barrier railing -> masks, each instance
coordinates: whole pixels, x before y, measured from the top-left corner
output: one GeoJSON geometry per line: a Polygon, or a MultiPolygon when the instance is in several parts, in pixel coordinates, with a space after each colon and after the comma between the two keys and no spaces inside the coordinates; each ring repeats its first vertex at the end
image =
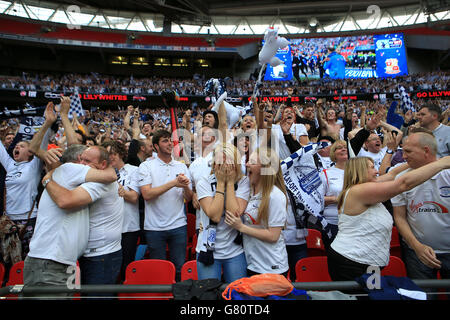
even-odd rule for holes
{"type": "MultiPolygon", "coordinates": [[[[78,293],[82,294],[93,293],[109,293],[113,294],[120,293],[172,293],[173,285],[80,285],[79,287],[69,288],[66,286],[36,286],[14,285],[0,288],[0,299],[8,299],[7,295],[14,295],[16,299],[27,299],[21,295],[36,295],[43,294],[47,295],[56,294],[73,294],[78,293]]],[[[329,291],[333,290],[344,291],[362,291],[363,289],[356,281],[334,281],[332,282],[297,282],[292,284],[296,289],[316,291],[329,291]]],[[[429,280],[413,280],[414,283],[421,288],[434,289],[450,289],[450,279],[431,279],[429,280]]],[[[219,290],[225,290],[227,284],[223,284],[219,290]]]]}

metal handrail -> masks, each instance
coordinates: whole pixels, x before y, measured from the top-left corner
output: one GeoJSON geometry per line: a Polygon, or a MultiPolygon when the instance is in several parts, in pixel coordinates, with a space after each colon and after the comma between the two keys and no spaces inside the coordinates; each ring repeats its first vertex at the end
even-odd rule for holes
{"type": "MultiPolygon", "coordinates": [[[[14,285],[0,288],[0,297],[4,297],[8,295],[46,294],[67,293],[96,293],[100,292],[105,293],[171,293],[173,289],[173,285],[118,285],[80,285],[79,287],[69,288],[66,286],[36,286],[14,285]]],[[[333,290],[344,291],[356,291],[364,289],[355,281],[333,281],[329,282],[297,282],[293,283],[294,288],[302,290],[321,291],[329,291],[333,290]]],[[[440,289],[450,289],[450,279],[421,279],[419,280],[412,280],[415,284],[421,288],[440,289]]],[[[219,289],[223,291],[228,286],[224,283],[219,289]]]]}

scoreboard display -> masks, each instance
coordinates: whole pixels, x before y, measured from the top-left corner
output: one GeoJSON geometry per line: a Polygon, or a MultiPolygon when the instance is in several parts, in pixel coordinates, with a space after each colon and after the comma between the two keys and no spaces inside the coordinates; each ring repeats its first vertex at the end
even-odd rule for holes
{"type": "Polygon", "coordinates": [[[288,39],[291,43],[285,48],[279,49],[276,55],[285,63],[274,68],[267,64],[264,80],[291,80],[295,78],[300,79],[318,79],[357,78],[355,79],[394,77],[408,74],[406,54],[403,33],[395,34],[369,35],[326,38],[298,38],[288,39]]]}

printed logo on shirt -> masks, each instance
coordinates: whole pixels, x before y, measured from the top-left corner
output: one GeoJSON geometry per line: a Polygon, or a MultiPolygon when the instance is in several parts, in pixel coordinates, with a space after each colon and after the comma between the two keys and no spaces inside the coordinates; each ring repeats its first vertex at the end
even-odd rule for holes
{"type": "Polygon", "coordinates": [[[22,174],[22,172],[18,171],[20,172],[17,172],[13,174],[9,175],[9,174],[6,175],[5,180],[5,181],[9,181],[20,178],[22,174]]]}
{"type": "Polygon", "coordinates": [[[444,206],[436,202],[432,201],[428,201],[420,202],[416,204],[415,205],[414,200],[412,200],[409,206],[410,213],[414,214],[427,213],[448,213],[448,209],[444,206]]]}
{"type": "Polygon", "coordinates": [[[450,186],[444,186],[439,188],[440,196],[443,197],[450,197],[450,186]]]}
{"type": "Polygon", "coordinates": [[[244,219],[245,219],[247,223],[255,225],[258,225],[259,224],[249,213],[245,212],[244,215],[244,219]]]}

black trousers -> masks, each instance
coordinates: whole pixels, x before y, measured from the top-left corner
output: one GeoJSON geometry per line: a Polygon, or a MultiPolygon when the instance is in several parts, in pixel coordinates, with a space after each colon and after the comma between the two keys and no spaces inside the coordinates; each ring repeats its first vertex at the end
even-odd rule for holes
{"type": "Polygon", "coordinates": [[[137,245],[138,238],[140,234],[140,231],[136,231],[134,232],[130,232],[122,233],[122,239],[121,241],[123,257],[122,260],[122,264],[120,276],[120,280],[123,281],[125,280],[125,274],[126,268],[128,264],[135,260],[137,245]]]}
{"type": "Polygon", "coordinates": [[[328,263],[328,269],[330,277],[334,281],[353,281],[367,272],[368,265],[358,263],[347,258],[338,253],[330,247],[329,247],[327,251],[328,263]]]}

